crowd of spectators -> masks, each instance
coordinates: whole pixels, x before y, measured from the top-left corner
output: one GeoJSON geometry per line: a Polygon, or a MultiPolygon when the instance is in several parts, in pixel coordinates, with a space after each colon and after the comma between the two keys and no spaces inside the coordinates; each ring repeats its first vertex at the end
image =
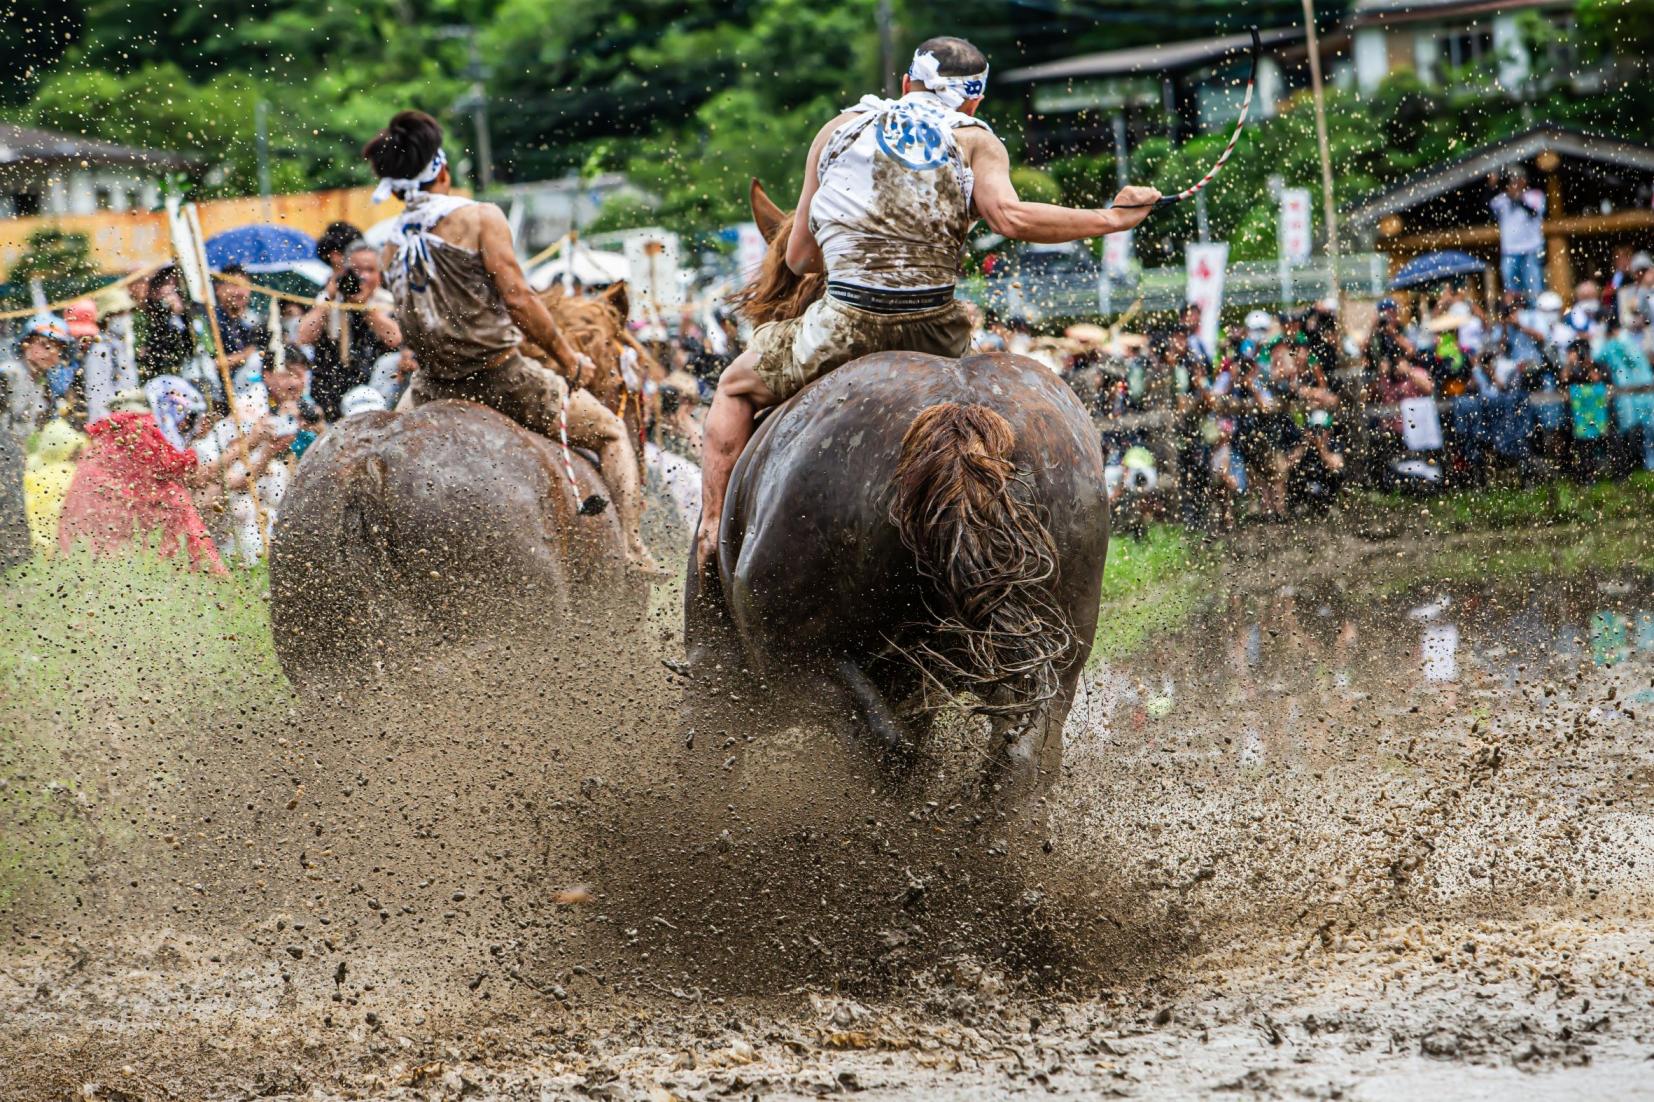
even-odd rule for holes
{"type": "Polygon", "coordinates": [[[350,225],[338,222],[323,236],[317,255],[331,266],[331,276],[313,306],[257,307],[245,273],[233,264],[214,276],[214,318],[192,301],[180,270],[171,264],[70,304],[61,315],[41,312],[15,330],[16,357],[0,362],[0,565],[82,544],[102,553],[143,541],[165,556],[184,549],[192,566],[215,571],[260,560],[298,459],[328,425],[355,413],[396,405],[416,364],[405,349],[379,270],[379,253],[350,225]],[[215,336],[223,358],[212,355],[209,333],[215,336]]]}
{"type": "MultiPolygon", "coordinates": [[[[1333,301],[1280,313],[1254,309],[1235,325],[1208,327],[1195,306],[1139,334],[1085,323],[1042,337],[1020,320],[976,315],[974,348],[1030,355],[1064,377],[1098,422],[1112,497],[1147,513],[1220,530],[1243,520],[1270,523],[1328,508],[1351,477],[1382,488],[1480,484],[1501,469],[1522,480],[1565,474],[1587,481],[1654,464],[1654,258],[1625,248],[1607,278],[1579,283],[1570,299],[1513,288],[1489,304],[1455,283],[1377,306],[1360,333],[1343,324],[1333,301]]],[[[335,224],[317,246],[331,277],[312,303],[256,301],[243,272],[231,266],[215,278],[216,328],[192,301],[177,268],[169,266],[18,326],[13,358],[0,361],[0,565],[83,541],[102,551],[160,533],[163,553],[186,549],[194,566],[215,570],[259,560],[300,456],[329,425],[354,414],[398,405],[418,364],[403,343],[375,250],[348,224],[335,224]],[[215,327],[230,376],[229,393],[205,335],[215,327]]],[[[656,352],[660,367],[646,383],[650,477],[688,525],[698,512],[700,420],[720,372],[742,347],[744,328],[730,311],[711,300],[633,328],[656,352]]],[[[1514,225],[1543,206],[1516,179],[1495,195],[1514,225]]],[[[1507,250],[1503,265],[1525,287],[1532,254],[1507,250]]]]}
{"type": "MultiPolygon", "coordinates": [[[[1587,481],[1654,467],[1654,258],[1622,248],[1609,279],[1580,281],[1567,302],[1553,290],[1531,295],[1514,289],[1486,304],[1464,284],[1448,282],[1400,301],[1381,299],[1362,333],[1344,327],[1332,300],[1284,313],[1254,310],[1239,324],[1220,329],[1215,350],[1205,347],[1198,307],[1138,336],[1080,323],[1058,336],[1036,336],[1015,320],[986,319],[976,341],[981,351],[1008,350],[1039,358],[1067,380],[1097,418],[1109,462],[1111,494],[1199,526],[1224,528],[1243,518],[1277,523],[1297,511],[1323,511],[1352,476],[1379,489],[1484,486],[1492,477],[1525,482],[1563,475],[1587,481]]],[[[1523,252],[1510,263],[1528,265],[1523,252]]]]}

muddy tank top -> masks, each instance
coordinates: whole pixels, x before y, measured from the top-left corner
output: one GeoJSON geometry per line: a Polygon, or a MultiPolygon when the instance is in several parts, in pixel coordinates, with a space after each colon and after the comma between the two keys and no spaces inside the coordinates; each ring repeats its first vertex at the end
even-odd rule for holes
{"type": "Polygon", "coordinates": [[[460,197],[420,192],[410,198],[390,237],[395,249],[389,269],[392,292],[396,302],[399,325],[421,368],[437,378],[458,379],[482,370],[524,339],[520,330],[510,318],[478,252],[452,244],[430,232],[445,216],[474,201],[460,197]]]}
{"type": "Polygon", "coordinates": [[[811,204],[811,228],[821,246],[829,279],[870,288],[907,291],[954,286],[973,216],[971,211],[972,173],[964,162],[953,131],[968,127],[988,128],[985,123],[947,108],[933,93],[918,90],[894,101],[868,96],[848,111],[858,114],[831,134],[817,166],[819,188],[811,204]]]}

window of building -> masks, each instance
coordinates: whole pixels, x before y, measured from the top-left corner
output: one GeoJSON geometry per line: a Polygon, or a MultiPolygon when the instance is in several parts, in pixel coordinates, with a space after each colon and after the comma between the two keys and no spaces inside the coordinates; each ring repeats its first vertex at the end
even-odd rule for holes
{"type": "Polygon", "coordinates": [[[1441,40],[1440,63],[1444,69],[1459,69],[1480,64],[1485,60],[1490,62],[1494,59],[1493,36],[1491,29],[1472,26],[1448,31],[1441,40]]]}
{"type": "Polygon", "coordinates": [[[94,200],[96,209],[105,211],[114,209],[114,194],[112,188],[106,185],[99,185],[94,187],[94,200]]]}
{"type": "Polygon", "coordinates": [[[10,192],[10,200],[12,211],[14,217],[29,217],[39,215],[42,210],[41,196],[38,192],[24,191],[10,192]]]}

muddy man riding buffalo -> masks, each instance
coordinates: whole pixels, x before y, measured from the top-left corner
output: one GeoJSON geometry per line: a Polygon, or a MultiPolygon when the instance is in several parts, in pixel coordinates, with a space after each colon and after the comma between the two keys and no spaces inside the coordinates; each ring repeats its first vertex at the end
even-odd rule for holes
{"type": "MultiPolygon", "coordinates": [[[[980,787],[998,822],[994,832],[1043,832],[1043,799],[1061,763],[1061,731],[1094,635],[1108,534],[1108,511],[1099,438],[1083,407],[1061,379],[1035,361],[1011,355],[970,355],[956,361],[918,353],[888,352],[865,357],[830,372],[765,417],[735,467],[719,523],[716,570],[691,570],[686,609],[691,715],[697,731],[751,732],[813,714],[860,742],[898,779],[921,746],[942,699],[964,692],[992,730],[980,787]]],[[[763,318],[804,308],[822,281],[792,275],[777,256],[789,220],[754,187],[754,212],[772,251],[747,297],[747,309],[763,318]]]]}

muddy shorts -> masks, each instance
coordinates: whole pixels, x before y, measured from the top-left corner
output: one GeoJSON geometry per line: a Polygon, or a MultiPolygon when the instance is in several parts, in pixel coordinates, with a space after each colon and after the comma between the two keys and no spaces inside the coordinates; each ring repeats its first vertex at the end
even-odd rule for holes
{"type": "Polygon", "coordinates": [[[828,296],[814,302],[799,318],[767,323],[756,327],[749,347],[757,352],[756,374],[778,400],[785,400],[822,375],[861,356],[884,351],[911,351],[952,358],[963,356],[971,340],[971,324],[963,306],[956,299],[938,307],[910,313],[884,314],[858,309],[828,296]]]}
{"type": "Polygon", "coordinates": [[[519,351],[511,350],[495,365],[458,378],[433,377],[423,367],[416,371],[410,389],[414,406],[441,399],[467,399],[489,407],[532,430],[555,438],[558,434],[558,419],[566,387],[563,378],[541,364],[526,357],[519,351]]]}

